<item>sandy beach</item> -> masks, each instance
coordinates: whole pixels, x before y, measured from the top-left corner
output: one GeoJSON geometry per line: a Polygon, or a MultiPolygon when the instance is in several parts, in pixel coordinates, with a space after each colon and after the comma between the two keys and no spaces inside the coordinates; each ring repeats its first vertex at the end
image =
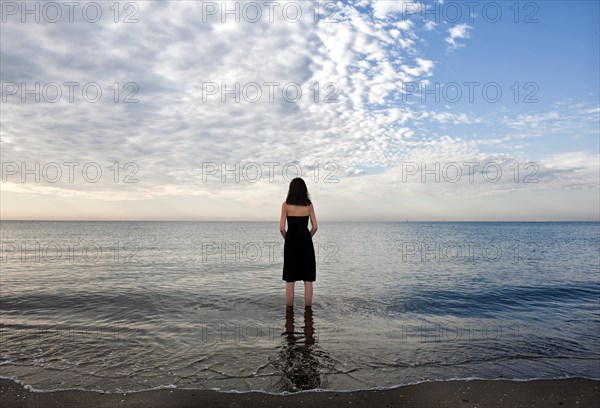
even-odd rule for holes
{"type": "Polygon", "coordinates": [[[86,391],[64,391],[44,393],[28,391],[20,385],[10,380],[0,380],[0,404],[3,408],[104,407],[145,407],[207,407],[331,407],[352,406],[375,407],[483,407],[487,408],[502,407],[590,407],[597,408],[600,402],[600,381],[584,379],[567,379],[563,380],[509,381],[495,381],[481,380],[432,382],[406,386],[389,390],[358,391],[352,392],[307,392],[285,395],[275,395],[260,393],[222,393],[214,391],[169,389],[147,391],[125,394],[104,394],[86,391]]]}

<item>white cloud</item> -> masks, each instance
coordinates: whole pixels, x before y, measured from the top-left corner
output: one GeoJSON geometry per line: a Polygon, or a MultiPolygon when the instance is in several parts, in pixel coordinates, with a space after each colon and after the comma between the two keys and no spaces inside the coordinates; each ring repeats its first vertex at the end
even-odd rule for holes
{"type": "Polygon", "coordinates": [[[373,0],[372,5],[374,12],[376,18],[383,19],[394,13],[398,13],[402,15],[409,15],[416,12],[421,9],[421,3],[410,0],[396,0],[392,1],[384,0],[373,0]]]}
{"type": "MultiPolygon", "coordinates": [[[[398,81],[419,80],[421,75],[432,75],[433,63],[428,59],[399,51],[399,41],[411,38],[412,23],[391,20],[386,27],[359,13],[350,4],[342,7],[339,24],[316,24],[307,4],[304,12],[308,17],[299,22],[219,23],[217,18],[203,24],[201,3],[176,2],[165,5],[149,2],[140,5],[140,23],[116,27],[112,21],[95,24],[24,25],[7,23],[3,28],[3,80],[20,80],[98,82],[106,95],[114,83],[137,82],[139,89],[137,104],[111,103],[110,96],[95,105],[81,101],[37,104],[6,103],[3,107],[2,159],[14,161],[74,161],[106,163],[134,161],[140,165],[141,182],[119,192],[134,197],[190,191],[209,192],[189,170],[198,168],[203,161],[288,161],[337,160],[349,166],[359,163],[386,165],[395,157],[389,151],[400,145],[396,120],[389,120],[382,126],[381,117],[396,118],[395,114],[387,115],[389,97],[398,91],[398,81]],[[268,102],[268,88],[262,86],[263,98],[260,103],[235,102],[222,103],[218,94],[204,101],[202,95],[207,82],[232,88],[250,83],[295,83],[301,86],[304,96],[295,104],[282,99],[280,85],[275,103],[268,102]],[[323,103],[323,99],[331,95],[339,97],[338,103],[323,103]],[[383,105],[373,111],[372,103],[383,105]]],[[[115,188],[109,181],[97,184],[48,186],[97,197],[115,188]]],[[[230,186],[216,186],[217,190],[228,190],[230,186]]]]}
{"type": "Polygon", "coordinates": [[[447,30],[449,35],[445,40],[449,45],[450,49],[460,48],[464,46],[464,44],[458,42],[457,39],[466,39],[471,37],[470,31],[473,27],[463,23],[464,24],[459,24],[447,30]]]}
{"type": "Polygon", "coordinates": [[[421,120],[422,119],[430,118],[432,120],[443,123],[462,124],[466,124],[481,123],[483,119],[477,118],[472,118],[464,112],[457,113],[447,112],[423,112],[420,116],[421,120]]]}
{"type": "MultiPolygon", "coordinates": [[[[278,195],[287,184],[280,176],[276,183],[203,183],[202,162],[225,162],[230,168],[237,162],[300,162],[306,171],[314,163],[336,162],[340,179],[349,178],[335,185],[314,184],[311,188],[326,200],[336,201],[335,194],[376,198],[380,191],[398,191],[389,184],[395,181],[399,162],[407,160],[454,160],[501,159],[508,163],[516,158],[503,152],[481,152],[482,146],[498,146],[500,141],[522,138],[534,122],[541,133],[554,126],[567,131],[572,123],[581,123],[593,130],[589,118],[598,117],[597,107],[582,106],[574,110],[556,110],[526,115],[509,114],[484,119],[471,112],[398,103],[401,82],[424,81],[435,74],[437,61],[418,48],[421,43],[416,33],[423,22],[401,19],[399,2],[385,1],[374,3],[374,16],[361,14],[353,4],[340,3],[339,23],[315,23],[307,1],[301,22],[219,23],[217,19],[203,23],[200,2],[140,2],[140,23],[126,25],[105,21],[99,24],[3,24],[2,29],[2,82],[98,82],[106,95],[100,103],[86,103],[78,96],[75,103],[20,103],[17,96],[2,104],[1,157],[3,162],[96,162],[102,164],[107,176],[97,183],[2,183],[3,192],[98,200],[149,200],[159,197],[192,196],[213,204],[223,199],[240,204],[253,203],[252,211],[263,211],[264,197],[278,195]],[[218,95],[202,100],[207,81],[230,88],[255,83],[262,85],[263,97],[259,103],[221,101],[218,95]],[[447,134],[451,126],[471,126],[486,123],[506,126],[507,134],[470,140],[447,134]],[[283,101],[279,85],[274,103],[268,102],[268,89],[263,83],[298,83],[304,94],[297,104],[283,101]],[[138,183],[115,183],[108,167],[114,162],[139,164],[138,183]],[[139,85],[138,103],[126,104],[121,100],[129,91],[121,89],[119,103],[112,102],[112,84],[131,81],[139,85]],[[337,103],[323,103],[324,98],[338,96],[337,103]]],[[[551,169],[570,185],[584,172],[587,185],[593,167],[569,167],[572,159],[590,160],[595,157],[553,157],[559,167],[551,169]]],[[[458,46],[457,40],[469,37],[469,27],[461,24],[449,30],[450,46],[458,46]]],[[[214,204],[198,210],[221,215],[222,208],[214,204]]],[[[447,185],[439,194],[463,194],[462,190],[447,185]]],[[[402,186],[409,188],[428,196],[427,186],[402,186]]],[[[440,33],[439,42],[443,44],[445,33],[440,33]]]]}
{"type": "Polygon", "coordinates": [[[438,24],[433,21],[429,21],[425,23],[425,28],[427,31],[431,31],[435,29],[435,28],[438,24]]]}

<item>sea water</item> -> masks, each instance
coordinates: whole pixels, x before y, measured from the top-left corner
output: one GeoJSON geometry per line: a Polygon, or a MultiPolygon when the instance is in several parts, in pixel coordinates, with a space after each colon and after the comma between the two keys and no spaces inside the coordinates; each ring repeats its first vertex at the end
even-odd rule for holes
{"type": "Polygon", "coordinates": [[[282,279],[283,245],[277,222],[81,222],[3,221],[0,225],[2,260],[0,264],[0,376],[20,381],[35,390],[78,389],[119,392],[168,387],[246,391],[284,392],[310,389],[351,390],[396,386],[415,382],[461,378],[518,379],[580,377],[600,379],[600,222],[321,222],[314,240],[318,268],[312,310],[304,309],[303,282],[297,282],[294,310],[285,308],[285,284],[282,279]]]}

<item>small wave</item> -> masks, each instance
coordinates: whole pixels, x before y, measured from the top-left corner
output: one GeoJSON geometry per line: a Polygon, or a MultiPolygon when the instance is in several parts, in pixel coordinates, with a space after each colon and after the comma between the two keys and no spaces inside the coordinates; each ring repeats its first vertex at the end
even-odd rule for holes
{"type": "Polygon", "coordinates": [[[39,389],[15,377],[8,377],[0,375],[0,379],[12,381],[22,386],[28,391],[36,393],[49,393],[63,391],[72,391],[95,392],[101,394],[131,394],[164,389],[176,389],[188,391],[213,391],[225,394],[237,394],[258,393],[277,396],[304,393],[319,393],[324,392],[347,393],[370,391],[385,391],[415,385],[426,383],[430,383],[456,381],[504,381],[519,382],[542,381],[577,379],[600,381],[600,377],[565,376],[549,377],[509,378],[505,377],[493,378],[475,377],[477,376],[433,379],[414,381],[394,385],[352,389],[351,390],[341,389],[327,389],[319,388],[308,390],[300,390],[292,392],[287,391],[279,392],[271,392],[259,389],[246,391],[232,390],[223,390],[215,387],[207,388],[196,388],[178,387],[174,384],[169,384],[137,390],[131,390],[109,391],[93,389],[77,388],[79,387],[67,388],[39,389]]]}

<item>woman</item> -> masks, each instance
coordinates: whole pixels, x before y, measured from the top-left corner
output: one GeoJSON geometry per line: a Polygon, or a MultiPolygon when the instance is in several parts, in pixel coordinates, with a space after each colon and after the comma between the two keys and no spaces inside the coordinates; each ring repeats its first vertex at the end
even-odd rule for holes
{"type": "Polygon", "coordinates": [[[284,255],[283,278],[286,282],[286,306],[293,306],[294,300],[294,281],[303,280],[305,289],[305,307],[311,307],[312,303],[313,289],[312,283],[316,280],[316,269],[315,254],[312,239],[318,228],[315,212],[305,183],[302,178],[296,178],[291,181],[286,201],[282,205],[280,224],[280,231],[285,241],[284,246],[284,255]],[[309,217],[311,222],[311,230],[307,230],[309,217]],[[285,227],[286,218],[288,226],[287,233],[285,227]]]}

